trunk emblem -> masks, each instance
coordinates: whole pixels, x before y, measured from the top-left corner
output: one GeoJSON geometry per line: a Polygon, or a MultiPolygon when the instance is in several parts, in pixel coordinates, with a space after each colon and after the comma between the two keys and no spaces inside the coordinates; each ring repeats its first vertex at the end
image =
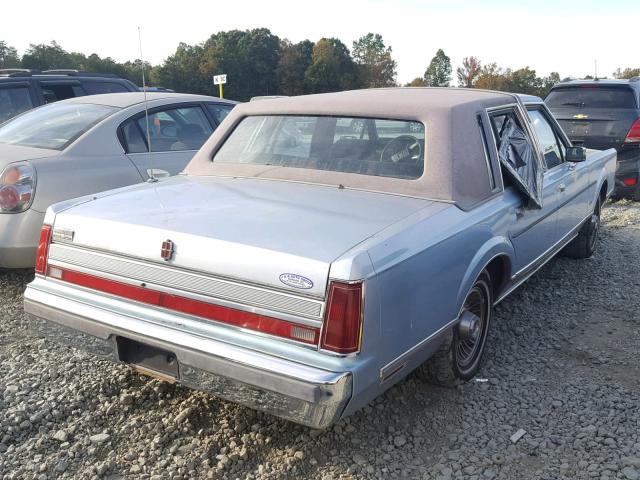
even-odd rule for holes
{"type": "Polygon", "coordinates": [[[279,276],[280,281],[284,284],[291,287],[301,289],[311,289],[314,285],[311,280],[303,276],[295,274],[289,273],[284,273],[279,276]]]}
{"type": "Polygon", "coordinates": [[[585,114],[577,114],[572,117],[575,119],[585,119],[589,118],[589,116],[585,114]]]}
{"type": "Polygon", "coordinates": [[[161,252],[161,257],[166,261],[168,261],[172,259],[174,252],[175,248],[175,244],[170,240],[168,239],[162,243],[161,252]]]}

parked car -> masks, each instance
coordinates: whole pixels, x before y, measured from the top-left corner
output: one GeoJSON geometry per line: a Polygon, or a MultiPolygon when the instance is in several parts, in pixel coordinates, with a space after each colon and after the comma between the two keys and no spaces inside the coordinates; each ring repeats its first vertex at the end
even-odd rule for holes
{"type": "Polygon", "coordinates": [[[361,408],[431,357],[425,370],[435,382],[450,385],[472,378],[479,371],[494,306],[561,250],[577,258],[589,257],[596,247],[601,206],[614,187],[615,150],[586,152],[569,141],[540,98],[477,90],[400,88],[321,94],[238,105],[178,177],[60,203],[48,209],[42,230],[34,279],[25,292],[25,308],[35,328],[57,340],[130,365],[152,375],[178,382],[312,427],[323,428],[361,408]],[[337,124],[349,125],[354,118],[365,118],[366,135],[341,135],[337,124]]]}
{"type": "Polygon", "coordinates": [[[618,163],[614,196],[630,198],[640,201],[640,118],[640,76],[629,80],[577,80],[558,83],[552,88],[545,101],[571,140],[583,144],[586,148],[601,149],[615,148],[618,153],[618,163]]]}
{"type": "Polygon", "coordinates": [[[150,178],[165,177],[179,173],[235,104],[211,97],[184,94],[148,93],[146,105],[140,92],[99,95],[70,99],[28,111],[0,126],[0,267],[9,268],[34,267],[39,233],[46,209],[51,204],[71,198],[142,182],[150,178]],[[151,154],[148,147],[145,109],[148,109],[151,154]]]}
{"type": "Polygon", "coordinates": [[[23,112],[39,106],[61,100],[87,95],[138,91],[139,89],[134,83],[111,74],[102,74],[82,72],[77,70],[48,70],[44,71],[20,69],[5,69],[0,71],[0,123],[5,121],[23,112]]]}

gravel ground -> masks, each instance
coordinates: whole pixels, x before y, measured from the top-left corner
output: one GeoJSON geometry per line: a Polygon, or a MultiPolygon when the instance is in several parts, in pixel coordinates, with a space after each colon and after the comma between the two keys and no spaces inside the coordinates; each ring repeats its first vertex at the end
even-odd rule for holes
{"type": "Polygon", "coordinates": [[[561,258],[552,261],[497,308],[483,376],[452,391],[431,386],[412,375],[362,411],[326,431],[314,431],[219,400],[212,396],[139,376],[124,367],[98,361],[90,356],[34,338],[29,332],[22,315],[22,291],[32,275],[28,272],[0,272],[0,479],[57,478],[260,478],[359,479],[363,478],[478,479],[640,479],[640,366],[638,362],[640,335],[640,205],[622,202],[604,208],[602,237],[595,257],[584,262],[561,258]]]}

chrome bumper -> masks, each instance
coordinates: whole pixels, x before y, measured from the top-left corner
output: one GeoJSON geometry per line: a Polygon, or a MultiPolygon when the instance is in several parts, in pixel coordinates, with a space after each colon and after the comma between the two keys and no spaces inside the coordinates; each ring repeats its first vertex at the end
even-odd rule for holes
{"type": "Polygon", "coordinates": [[[44,336],[53,340],[119,363],[116,337],[122,337],[172,352],[179,363],[177,382],[193,388],[210,392],[216,396],[314,428],[324,428],[339,420],[352,394],[352,375],[347,372],[331,372],[176,329],[120,314],[58,295],[38,286],[46,286],[47,280],[37,279],[26,289],[24,306],[34,330],[44,336]]]}

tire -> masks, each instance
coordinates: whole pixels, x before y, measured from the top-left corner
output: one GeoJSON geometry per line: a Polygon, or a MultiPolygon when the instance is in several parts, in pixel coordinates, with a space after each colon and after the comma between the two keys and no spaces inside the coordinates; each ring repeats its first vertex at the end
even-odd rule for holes
{"type": "Polygon", "coordinates": [[[591,215],[586,221],[581,228],[577,237],[564,248],[563,254],[571,258],[584,259],[591,257],[595,251],[597,243],[600,227],[601,201],[599,197],[591,215]]]}
{"type": "Polygon", "coordinates": [[[493,314],[493,292],[491,279],[487,271],[483,271],[467,295],[464,302],[458,318],[459,322],[447,332],[444,341],[438,350],[422,367],[422,376],[431,383],[451,388],[474,377],[478,372],[483,362],[486,342],[493,314]],[[477,317],[474,335],[463,327],[470,325],[463,320],[468,317],[469,312],[477,317]]]}

